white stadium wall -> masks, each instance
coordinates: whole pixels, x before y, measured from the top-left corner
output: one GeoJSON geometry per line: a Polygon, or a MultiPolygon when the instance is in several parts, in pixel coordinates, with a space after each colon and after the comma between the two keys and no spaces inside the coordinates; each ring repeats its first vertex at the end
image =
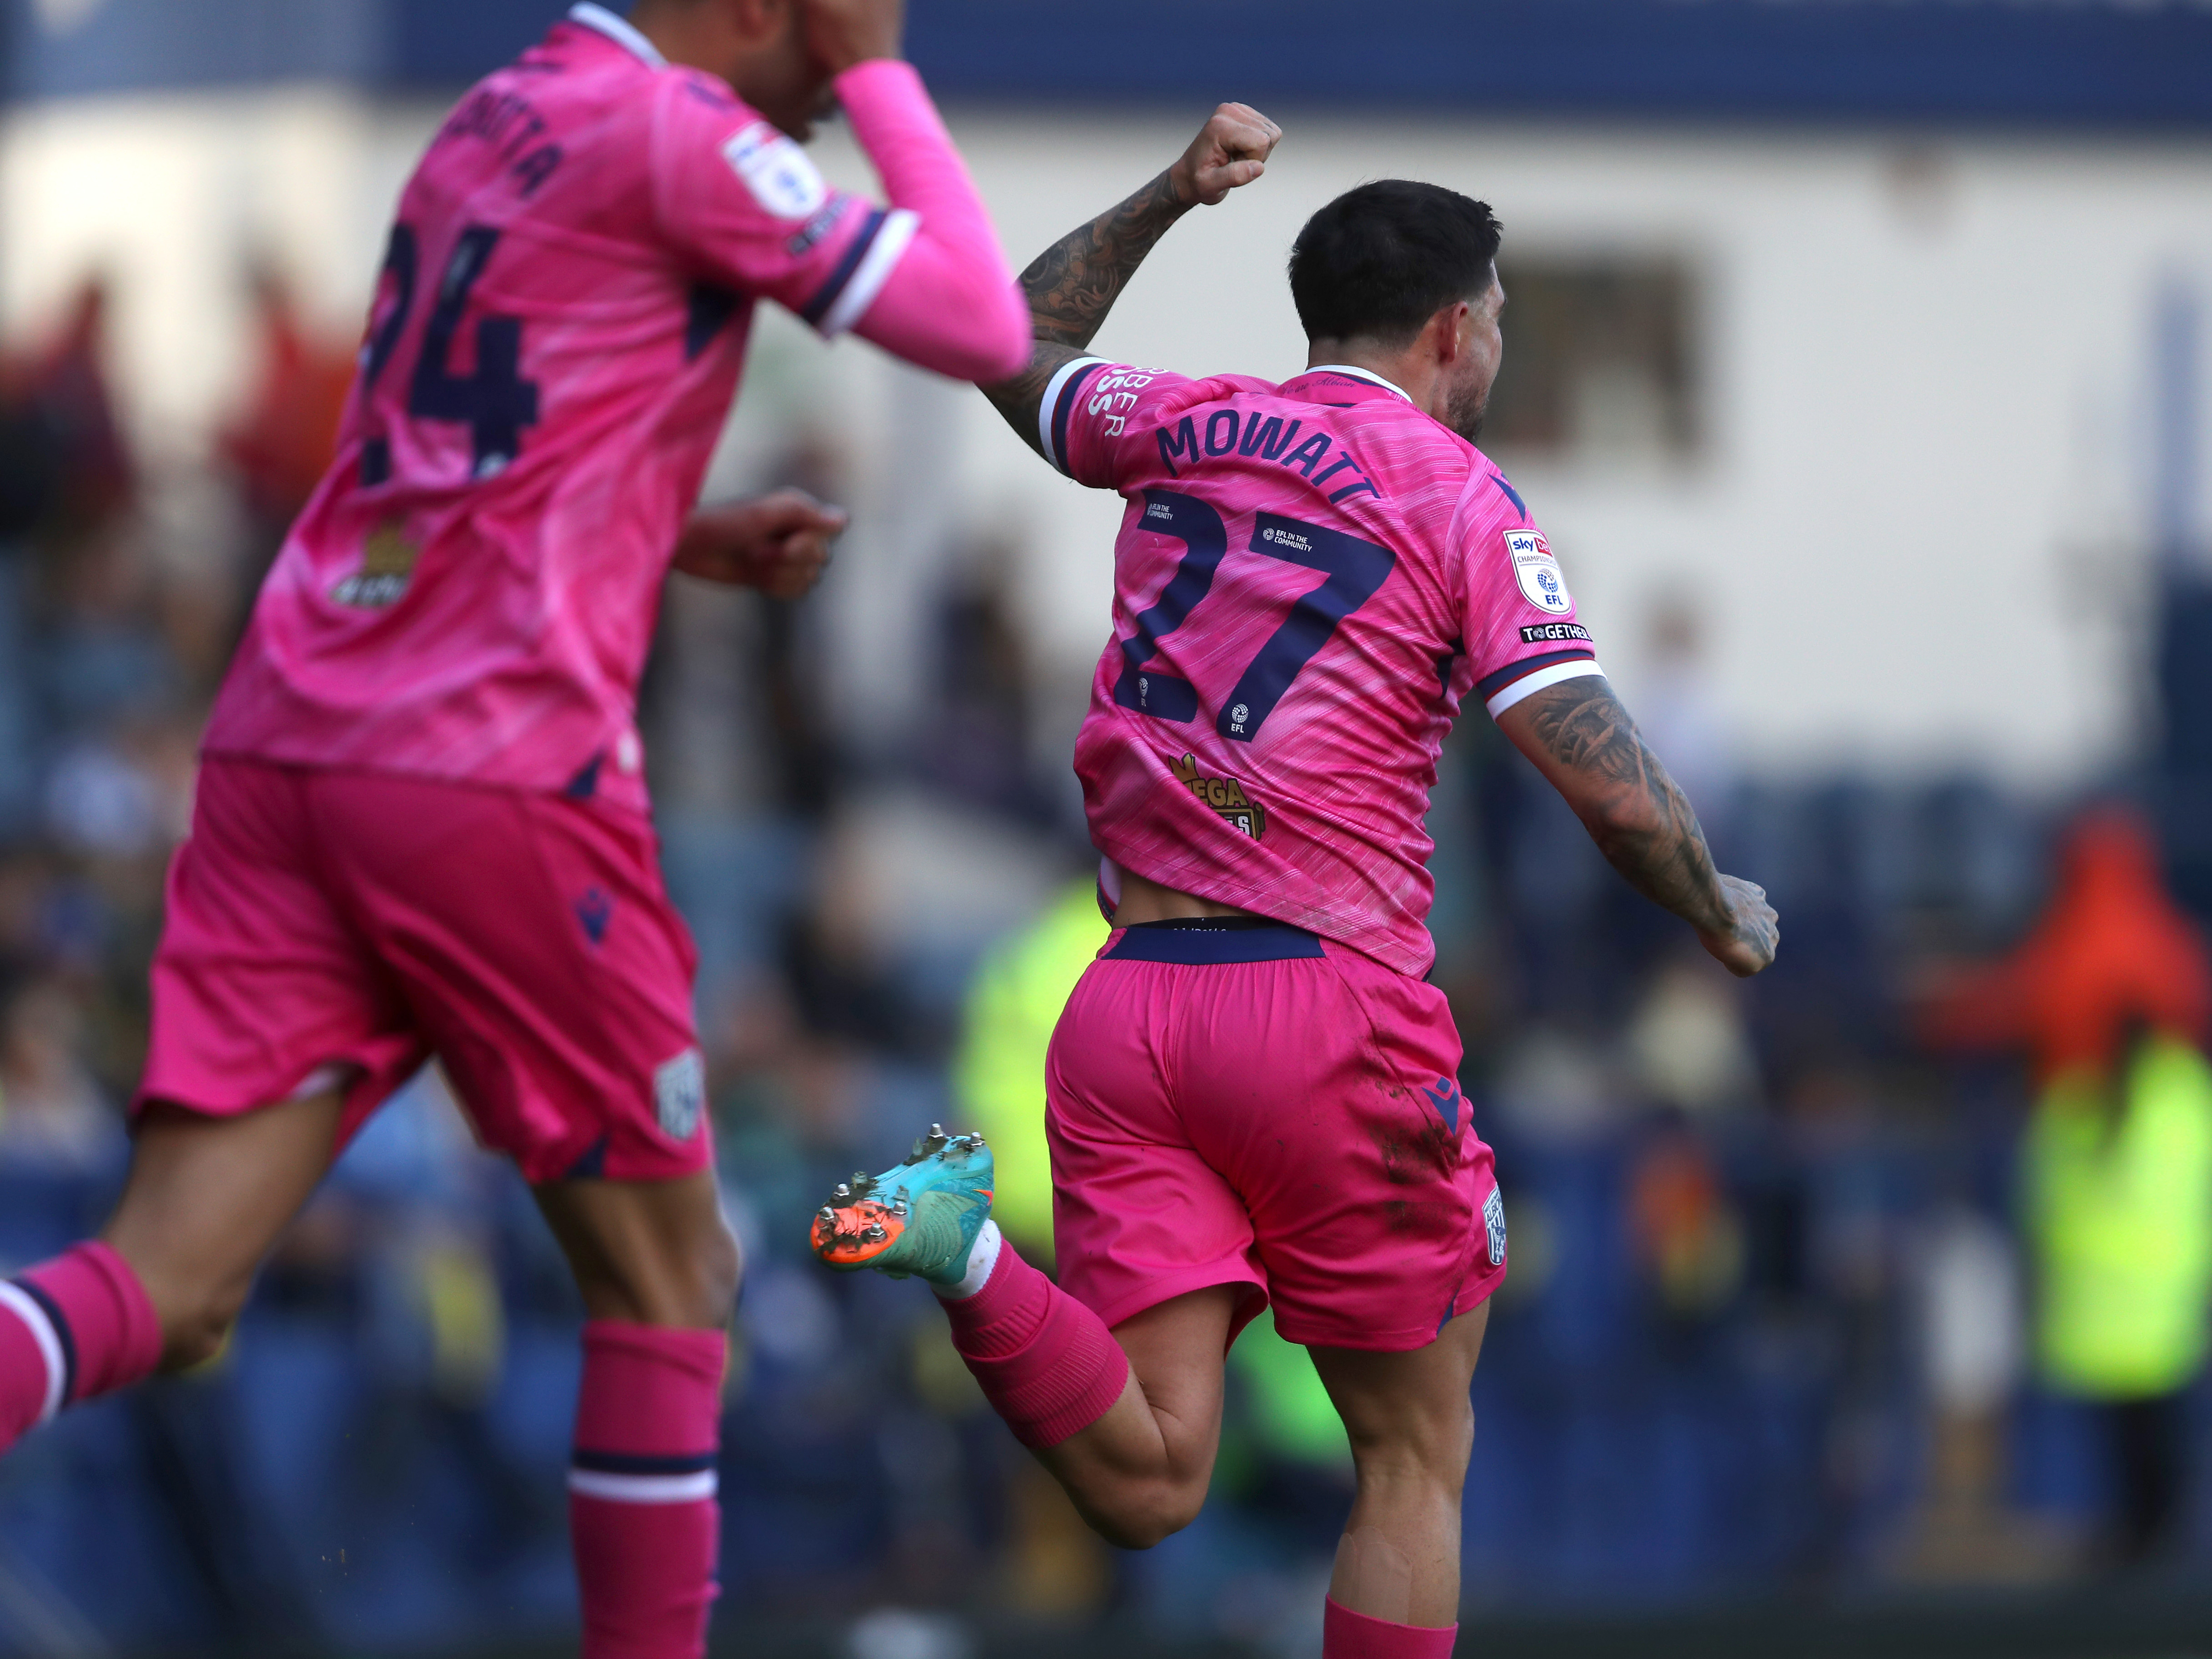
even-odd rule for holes
{"type": "MultiPolygon", "coordinates": [[[[1304,215],[1341,188],[1377,175],[1420,176],[1485,197],[1505,222],[1509,257],[1668,259],[1692,273],[1700,439],[1686,459],[1499,455],[1558,550],[1615,679],[1634,697],[1646,608],[1657,592],[1691,592],[1705,613],[1713,689],[1747,762],[1793,774],[1845,764],[1917,771],[1961,765],[2050,785],[2105,771],[2136,742],[2148,650],[2154,296],[2175,285],[2197,296],[2198,446],[2212,430],[2212,143],[1900,136],[1352,119],[1280,112],[1289,137],[1263,184],[1184,222],[1152,258],[1097,343],[1102,352],[1180,370],[1287,374],[1304,362],[1282,259],[1304,215]]],[[[257,245],[288,263],[330,326],[356,329],[392,197],[440,111],[308,89],[245,94],[86,99],[16,109],[0,130],[0,324],[20,338],[92,264],[118,275],[118,374],[152,453],[188,458],[251,370],[240,264],[257,245]]],[[[824,350],[781,315],[763,320],[752,382],[717,471],[731,489],[807,428],[846,447],[860,519],[823,600],[849,720],[890,743],[921,665],[912,618],[963,546],[1012,537],[1028,556],[1016,574],[1021,609],[1067,720],[1107,629],[1107,575],[1119,503],[1061,481],[1016,442],[974,392],[897,369],[854,342],[824,350]]],[[[1017,264],[1165,164],[1204,112],[1182,117],[956,113],[954,123],[1017,264]]],[[[867,180],[845,132],[833,128],[819,151],[834,177],[867,180]]],[[[2212,457],[2199,454],[2195,524],[2203,533],[2212,457]]]]}

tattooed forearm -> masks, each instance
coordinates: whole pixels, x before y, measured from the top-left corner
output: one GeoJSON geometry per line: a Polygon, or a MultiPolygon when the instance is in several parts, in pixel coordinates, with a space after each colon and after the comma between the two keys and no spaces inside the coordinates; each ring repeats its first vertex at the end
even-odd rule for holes
{"type": "Polygon", "coordinates": [[[1114,208],[1066,235],[1036,258],[1024,273],[1020,282],[1030,306],[1036,345],[1029,368],[1012,380],[983,388],[986,396],[1031,447],[1037,447],[1037,410],[1054,373],[1086,349],[1130,278],[1156,243],[1192,204],[1182,200],[1170,170],[1114,208]]]}
{"type": "Polygon", "coordinates": [[[1088,346],[1132,275],[1158,241],[1189,208],[1178,193],[1171,172],[1164,172],[1130,198],[1048,247],[1024,271],[1020,283],[1030,301],[1036,337],[1080,350],[1088,346]]]}
{"type": "Polygon", "coordinates": [[[1608,860],[1637,890],[1704,932],[1718,932],[1733,925],[1731,911],[1698,821],[1686,798],[1644,740],[1626,709],[1601,678],[1588,676],[1563,682],[1525,700],[1527,730],[1552,764],[1547,767],[1608,860]]]}

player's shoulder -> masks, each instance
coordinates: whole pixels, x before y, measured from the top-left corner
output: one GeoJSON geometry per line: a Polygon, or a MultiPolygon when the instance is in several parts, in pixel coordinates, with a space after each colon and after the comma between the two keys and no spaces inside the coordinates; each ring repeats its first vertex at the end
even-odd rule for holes
{"type": "Polygon", "coordinates": [[[1174,383],[1165,387],[1156,404],[1164,413],[1171,408],[1178,411],[1241,398],[1264,398],[1279,395],[1277,385],[1257,376],[1221,373],[1196,377],[1172,376],[1174,383]]]}
{"type": "Polygon", "coordinates": [[[1527,501],[1500,466],[1475,445],[1453,433],[1452,436],[1464,452],[1467,462],[1459,499],[1460,510],[1475,528],[1499,530],[1536,527],[1527,501]]]}

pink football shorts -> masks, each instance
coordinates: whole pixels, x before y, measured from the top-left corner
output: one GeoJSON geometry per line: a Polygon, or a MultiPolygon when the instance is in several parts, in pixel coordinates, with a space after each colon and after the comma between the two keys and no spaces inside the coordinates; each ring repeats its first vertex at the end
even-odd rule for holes
{"type": "Polygon", "coordinates": [[[1073,993],[1052,1041],[1048,1065],[1048,1128],[1054,1171],[1059,1282],[1112,1326],[1174,1297],[1218,1284],[1248,1285],[1236,1328],[1272,1302],[1279,1334],[1296,1344],[1380,1351],[1419,1349],[1488,1297],[1505,1276],[1505,1232],[1492,1151],[1475,1133],[1456,1079],[1462,1052],[1443,994],[1346,947],[1286,925],[1237,917],[1144,924],[1114,933],[1073,993]]]}
{"type": "Polygon", "coordinates": [[[342,1075],[347,1090],[340,1144],[434,1054],[441,1060],[481,1140],[514,1158],[526,1179],[670,1180],[708,1166],[713,1156],[690,1000],[694,947],[662,884],[651,823],[637,812],[594,800],[371,772],[308,769],[210,756],[200,774],[191,833],[169,871],[165,929],[153,966],[152,1047],[134,1112],[152,1100],[216,1116],[247,1112],[342,1075]]]}

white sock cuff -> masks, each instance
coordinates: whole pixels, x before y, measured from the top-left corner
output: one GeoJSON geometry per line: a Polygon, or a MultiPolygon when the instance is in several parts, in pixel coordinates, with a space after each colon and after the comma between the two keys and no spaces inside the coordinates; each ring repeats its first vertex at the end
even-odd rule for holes
{"type": "Polygon", "coordinates": [[[643,1475],[617,1474],[571,1468],[568,1475],[568,1489],[576,1495],[611,1502],[647,1505],[660,1505],[695,1503],[715,1498],[718,1492],[718,1474],[714,1469],[671,1475],[643,1475]]]}
{"type": "Polygon", "coordinates": [[[45,1310],[33,1297],[12,1282],[0,1280],[0,1307],[15,1315],[27,1329],[43,1359],[46,1373],[46,1389],[38,1424],[42,1425],[52,1420],[61,1410],[67,1385],[67,1365],[60,1340],[45,1310]]]}
{"type": "Polygon", "coordinates": [[[955,1285],[933,1287],[942,1300],[963,1300],[976,1293],[986,1285],[998,1261],[1003,1237],[994,1220],[987,1219],[975,1241],[963,1279],[955,1285]]]}

